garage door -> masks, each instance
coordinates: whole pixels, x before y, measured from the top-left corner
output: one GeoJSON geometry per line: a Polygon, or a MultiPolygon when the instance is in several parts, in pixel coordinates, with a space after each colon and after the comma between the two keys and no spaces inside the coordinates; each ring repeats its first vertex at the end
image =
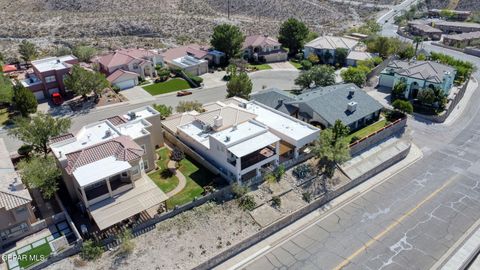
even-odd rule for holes
{"type": "Polygon", "coordinates": [[[37,92],[33,92],[33,93],[35,96],[37,100],[41,100],[45,99],[45,97],[43,91],[35,91],[37,92]]]}
{"type": "Polygon", "coordinates": [[[394,77],[389,75],[385,75],[384,74],[380,75],[379,84],[380,86],[392,88],[393,86],[394,81],[394,77]]]}
{"type": "Polygon", "coordinates": [[[135,80],[131,79],[133,80],[128,80],[117,83],[114,84],[121,89],[121,90],[131,88],[135,86],[135,80]]]}
{"type": "Polygon", "coordinates": [[[53,88],[48,90],[49,94],[50,95],[54,93],[58,93],[59,91],[59,89],[57,88],[53,88]]]}

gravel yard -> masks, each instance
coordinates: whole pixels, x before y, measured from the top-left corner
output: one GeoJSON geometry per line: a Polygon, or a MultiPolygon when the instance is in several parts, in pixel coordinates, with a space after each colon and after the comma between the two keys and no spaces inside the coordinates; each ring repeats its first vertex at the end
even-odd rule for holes
{"type": "Polygon", "coordinates": [[[241,210],[237,207],[236,201],[230,201],[222,205],[208,203],[192,210],[178,215],[173,218],[158,224],[156,228],[134,239],[136,246],[134,252],[127,258],[120,257],[113,251],[106,252],[98,261],[87,263],[79,268],[78,256],[68,258],[50,266],[47,269],[106,269],[189,269],[205,261],[209,258],[235,244],[258,231],[261,227],[255,223],[248,213],[241,210]]]}

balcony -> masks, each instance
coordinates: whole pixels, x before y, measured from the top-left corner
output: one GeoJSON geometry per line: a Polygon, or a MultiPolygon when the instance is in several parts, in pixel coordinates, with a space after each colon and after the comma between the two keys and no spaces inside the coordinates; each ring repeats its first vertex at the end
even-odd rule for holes
{"type": "Polygon", "coordinates": [[[242,170],[260,162],[273,156],[276,154],[274,149],[271,147],[266,147],[262,149],[257,151],[256,151],[241,158],[241,168],[242,170]]]}

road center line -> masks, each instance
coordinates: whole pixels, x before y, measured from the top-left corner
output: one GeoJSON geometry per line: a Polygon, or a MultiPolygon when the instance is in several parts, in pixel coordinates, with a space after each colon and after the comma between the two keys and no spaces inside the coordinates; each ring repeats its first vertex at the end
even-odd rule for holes
{"type": "Polygon", "coordinates": [[[360,248],[353,253],[333,269],[336,270],[341,270],[346,266],[356,257],[376,242],[378,241],[389,232],[396,227],[405,219],[410,216],[415,212],[422,206],[429,201],[449,185],[451,184],[456,176],[452,176],[450,179],[424,199],[420,202],[414,207],[404,214],[398,219],[393,222],[388,226],[381,232],[371,239],[360,248]]]}

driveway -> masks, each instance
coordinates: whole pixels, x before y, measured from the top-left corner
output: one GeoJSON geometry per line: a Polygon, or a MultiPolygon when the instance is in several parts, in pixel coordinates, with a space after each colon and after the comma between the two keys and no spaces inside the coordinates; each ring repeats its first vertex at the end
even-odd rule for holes
{"type": "Polygon", "coordinates": [[[283,62],[269,63],[268,65],[272,67],[272,69],[277,70],[297,70],[290,62],[287,61],[283,62]]]}
{"type": "Polygon", "coordinates": [[[225,71],[216,71],[213,73],[207,73],[200,76],[202,79],[203,77],[203,87],[205,88],[209,88],[227,85],[225,81],[223,81],[223,77],[227,74],[226,73],[225,71]]]}
{"type": "Polygon", "coordinates": [[[127,89],[121,91],[120,93],[130,101],[132,102],[139,101],[149,100],[149,99],[153,100],[153,99],[152,95],[151,95],[140,86],[134,86],[134,87],[127,89]]]}

